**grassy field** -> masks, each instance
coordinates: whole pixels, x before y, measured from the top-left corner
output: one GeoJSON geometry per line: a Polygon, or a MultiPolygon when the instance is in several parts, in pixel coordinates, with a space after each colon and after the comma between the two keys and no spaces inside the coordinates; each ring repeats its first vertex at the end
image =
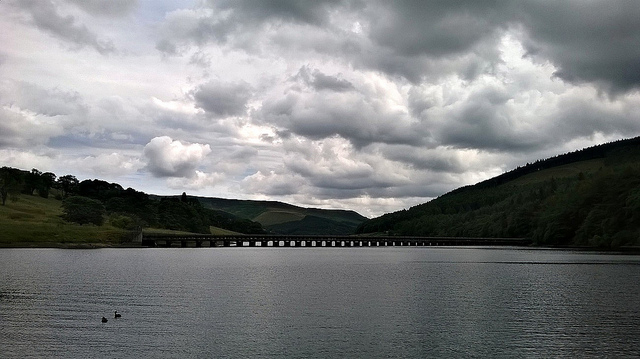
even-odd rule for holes
{"type": "Polygon", "coordinates": [[[106,224],[102,226],[86,225],[79,225],[65,222],[59,217],[62,213],[61,206],[61,201],[52,198],[46,199],[36,196],[20,195],[17,202],[7,201],[6,206],[0,206],[0,247],[14,247],[91,248],[118,246],[122,245],[123,239],[128,235],[127,231],[106,224]]]}

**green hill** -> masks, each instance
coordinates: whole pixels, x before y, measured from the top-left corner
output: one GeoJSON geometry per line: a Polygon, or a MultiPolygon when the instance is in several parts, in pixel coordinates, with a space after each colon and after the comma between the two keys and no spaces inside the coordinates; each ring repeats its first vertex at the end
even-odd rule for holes
{"type": "Polygon", "coordinates": [[[340,234],[345,235],[352,234],[360,224],[364,222],[366,218],[353,211],[337,210],[330,210],[300,207],[276,201],[262,201],[240,200],[205,197],[196,197],[204,207],[227,212],[236,216],[260,223],[269,233],[282,234],[315,234],[319,235],[328,234],[340,234]]]}
{"type": "Polygon", "coordinates": [[[395,235],[497,237],[520,237],[531,238],[538,245],[573,245],[611,248],[640,245],[640,137],[600,145],[529,164],[472,186],[462,187],[426,203],[401,211],[388,214],[365,222],[356,229],[359,234],[383,232],[395,235]]]}
{"type": "Polygon", "coordinates": [[[129,231],[106,224],[102,226],[88,225],[82,225],[65,222],[61,217],[62,212],[61,201],[55,199],[21,194],[17,196],[17,201],[7,201],[6,206],[0,206],[0,247],[54,247],[87,248],[118,246],[124,241],[129,240],[131,235],[129,231]]]}
{"type": "Polygon", "coordinates": [[[303,208],[275,201],[251,201],[187,196],[185,192],[179,196],[156,196],[97,179],[78,181],[72,174],[58,177],[52,172],[43,173],[35,168],[29,171],[8,167],[0,167],[0,247],[95,247],[119,245],[131,240],[141,229],[146,232],[177,232],[227,234],[260,234],[264,233],[287,234],[351,234],[366,218],[352,211],[330,210],[303,208]]]}

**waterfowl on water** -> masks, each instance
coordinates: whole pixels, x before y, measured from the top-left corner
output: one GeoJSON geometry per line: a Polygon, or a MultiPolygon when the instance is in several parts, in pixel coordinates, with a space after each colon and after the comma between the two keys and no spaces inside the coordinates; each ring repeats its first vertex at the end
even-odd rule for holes
{"type": "Polygon", "coordinates": [[[120,318],[121,316],[122,315],[116,312],[118,311],[114,311],[114,318],[120,318]]]}
{"type": "Polygon", "coordinates": [[[104,317],[102,317],[102,323],[104,323],[108,322],[108,319],[104,317]]]}

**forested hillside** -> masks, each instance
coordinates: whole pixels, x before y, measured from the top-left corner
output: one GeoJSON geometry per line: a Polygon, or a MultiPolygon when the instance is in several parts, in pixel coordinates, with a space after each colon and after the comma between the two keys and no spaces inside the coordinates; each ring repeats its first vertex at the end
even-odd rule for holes
{"type": "Polygon", "coordinates": [[[632,245],[640,245],[640,137],[628,140],[618,141],[535,162],[472,186],[462,187],[429,202],[401,211],[384,215],[365,222],[356,230],[360,234],[382,232],[398,235],[442,236],[519,237],[531,238],[538,245],[581,245],[611,248],[632,245]]]}

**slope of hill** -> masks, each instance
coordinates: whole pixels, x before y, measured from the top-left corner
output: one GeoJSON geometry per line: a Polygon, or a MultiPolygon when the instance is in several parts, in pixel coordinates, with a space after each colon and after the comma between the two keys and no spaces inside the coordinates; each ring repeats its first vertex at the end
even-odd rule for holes
{"type": "Polygon", "coordinates": [[[542,245],[580,245],[612,248],[630,245],[635,246],[640,245],[640,137],[593,147],[529,164],[472,186],[462,187],[421,205],[366,221],[358,227],[357,233],[385,232],[398,235],[509,237],[527,237],[542,245]]]}
{"type": "Polygon", "coordinates": [[[204,207],[228,212],[236,216],[258,222],[269,232],[279,234],[318,234],[340,234],[344,235],[352,234],[355,230],[366,218],[353,211],[337,210],[330,210],[300,207],[276,201],[262,201],[240,200],[204,197],[196,197],[204,207]]]}
{"type": "Polygon", "coordinates": [[[101,226],[81,225],[65,222],[61,217],[62,212],[61,201],[53,198],[47,198],[20,194],[17,201],[10,201],[4,206],[0,206],[0,248],[13,247],[54,247],[77,248],[90,248],[114,246],[120,246],[123,241],[130,239],[131,233],[121,228],[117,228],[109,224],[101,226]]]}

